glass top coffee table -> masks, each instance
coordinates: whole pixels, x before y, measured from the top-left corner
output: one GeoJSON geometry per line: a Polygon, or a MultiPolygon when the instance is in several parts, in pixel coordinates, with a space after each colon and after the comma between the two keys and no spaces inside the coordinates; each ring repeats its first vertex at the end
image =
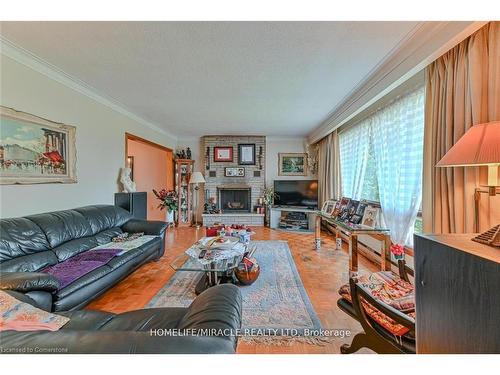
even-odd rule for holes
{"type": "Polygon", "coordinates": [[[200,293],[211,286],[234,281],[234,270],[242,260],[244,255],[247,251],[249,245],[235,240],[233,245],[222,249],[216,248],[207,248],[198,242],[194,244],[184,252],[175,258],[171,264],[171,266],[175,271],[180,272],[184,271],[201,273],[200,279],[195,288],[196,295],[200,293]],[[200,258],[201,251],[205,251],[204,256],[200,258]]]}

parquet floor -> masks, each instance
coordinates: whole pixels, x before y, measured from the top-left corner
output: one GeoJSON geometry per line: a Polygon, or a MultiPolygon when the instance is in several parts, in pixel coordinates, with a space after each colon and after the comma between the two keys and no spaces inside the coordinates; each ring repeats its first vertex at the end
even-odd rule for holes
{"type": "MultiPolygon", "coordinates": [[[[335,354],[339,352],[340,345],[350,342],[353,335],[361,330],[360,325],[337,307],[336,302],[338,298],[338,288],[348,280],[348,257],[346,248],[340,251],[334,250],[334,238],[326,234],[322,236],[323,242],[321,251],[315,251],[313,247],[313,234],[295,233],[274,230],[257,226],[254,240],[287,240],[303,283],[315,310],[319,317],[324,329],[347,329],[351,331],[351,338],[337,339],[324,346],[318,346],[300,343],[295,343],[289,346],[275,346],[240,343],[238,347],[238,353],[257,353],[261,354],[280,353],[286,354],[327,353],[335,354]]],[[[143,308],[149,301],[162,287],[174,273],[170,266],[173,259],[204,234],[204,228],[197,230],[193,228],[168,229],[166,237],[166,251],[164,256],[158,261],[145,264],[114,287],[90,304],[87,308],[109,311],[117,313],[143,308]]],[[[359,264],[360,272],[374,272],[378,267],[360,255],[359,264]]],[[[370,353],[370,350],[363,350],[357,353],[370,353]]]]}

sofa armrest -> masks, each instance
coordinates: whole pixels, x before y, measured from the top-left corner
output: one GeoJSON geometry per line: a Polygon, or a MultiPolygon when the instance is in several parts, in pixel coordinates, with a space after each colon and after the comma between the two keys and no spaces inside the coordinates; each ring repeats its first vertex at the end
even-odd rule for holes
{"type": "Polygon", "coordinates": [[[179,322],[177,328],[181,330],[188,329],[192,330],[203,329],[211,329],[224,330],[235,335],[241,327],[242,301],[241,293],[235,285],[229,284],[223,284],[208,289],[199,295],[190,305],[187,312],[179,322]]]}
{"type": "Polygon", "coordinates": [[[154,235],[163,236],[167,227],[168,227],[167,223],[162,221],[152,221],[137,219],[131,219],[122,226],[122,230],[126,232],[133,233],[143,232],[147,235],[154,235]]]}
{"type": "Polygon", "coordinates": [[[35,291],[43,291],[51,293],[57,291],[60,285],[58,280],[53,276],[47,273],[31,272],[0,272],[0,290],[11,290],[24,293],[35,291]]]}

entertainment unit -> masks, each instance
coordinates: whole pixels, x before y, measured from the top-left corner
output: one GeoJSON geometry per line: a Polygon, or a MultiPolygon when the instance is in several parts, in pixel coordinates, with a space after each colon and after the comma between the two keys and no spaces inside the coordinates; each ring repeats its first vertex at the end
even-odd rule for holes
{"type": "Polygon", "coordinates": [[[270,211],[270,227],[276,229],[280,229],[294,231],[300,231],[309,232],[313,231],[315,227],[316,211],[314,210],[301,207],[272,207],[270,211]]]}

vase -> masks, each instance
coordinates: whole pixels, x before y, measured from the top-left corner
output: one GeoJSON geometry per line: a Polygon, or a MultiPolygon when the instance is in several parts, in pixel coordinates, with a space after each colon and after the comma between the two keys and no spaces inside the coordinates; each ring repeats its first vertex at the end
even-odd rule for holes
{"type": "Polygon", "coordinates": [[[170,223],[174,223],[174,212],[173,210],[171,211],[166,211],[166,222],[170,223]]]}

